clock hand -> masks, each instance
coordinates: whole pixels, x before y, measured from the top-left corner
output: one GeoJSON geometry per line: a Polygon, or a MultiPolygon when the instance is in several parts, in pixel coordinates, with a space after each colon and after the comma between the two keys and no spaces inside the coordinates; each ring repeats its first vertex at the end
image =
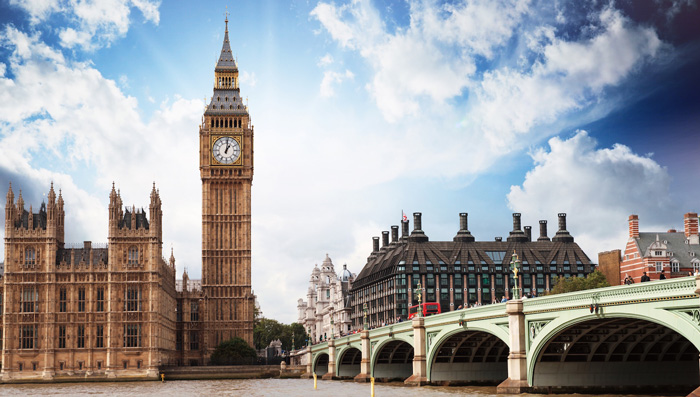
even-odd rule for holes
{"type": "Polygon", "coordinates": [[[227,154],[229,147],[230,149],[230,144],[227,144],[227,146],[225,150],[226,155],[227,154]]]}

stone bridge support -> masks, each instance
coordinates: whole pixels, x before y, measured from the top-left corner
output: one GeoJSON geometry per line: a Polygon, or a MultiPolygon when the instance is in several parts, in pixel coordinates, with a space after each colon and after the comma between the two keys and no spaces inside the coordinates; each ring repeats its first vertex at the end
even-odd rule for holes
{"type": "Polygon", "coordinates": [[[405,384],[420,386],[428,384],[427,374],[426,353],[426,333],[424,319],[423,317],[414,317],[412,321],[414,344],[413,373],[409,378],[405,380],[405,384]]]}
{"type": "Polygon", "coordinates": [[[371,377],[370,364],[371,355],[370,352],[370,347],[369,330],[362,330],[360,334],[361,340],[361,357],[360,372],[354,379],[355,382],[369,382],[371,377]]]}
{"type": "Polygon", "coordinates": [[[508,358],[508,378],[497,386],[497,392],[500,394],[517,394],[529,391],[530,389],[527,379],[527,358],[525,340],[526,333],[525,322],[525,317],[523,311],[523,304],[522,300],[511,300],[506,303],[506,311],[509,321],[510,347],[510,352],[508,358]]]}
{"type": "Polygon", "coordinates": [[[306,371],[301,377],[306,379],[314,377],[313,376],[313,356],[311,351],[311,347],[310,344],[307,348],[307,358],[306,371]]]}
{"type": "Polygon", "coordinates": [[[336,375],[336,356],[335,341],[332,339],[328,341],[328,352],[329,356],[328,371],[325,375],[321,376],[323,380],[329,380],[340,379],[336,375]]]}

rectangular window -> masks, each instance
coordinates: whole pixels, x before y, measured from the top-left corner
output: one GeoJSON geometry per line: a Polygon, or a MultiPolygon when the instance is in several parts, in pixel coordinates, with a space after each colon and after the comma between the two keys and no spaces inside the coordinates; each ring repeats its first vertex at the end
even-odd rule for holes
{"type": "Polygon", "coordinates": [[[198,350],[199,348],[199,343],[198,332],[196,331],[190,331],[190,350],[198,350]]]}
{"type": "Polygon", "coordinates": [[[125,292],[126,295],[125,300],[125,311],[129,311],[131,312],[135,311],[139,311],[139,299],[140,291],[138,286],[128,286],[125,292]]]}
{"type": "Polygon", "coordinates": [[[77,348],[84,348],[85,346],[85,326],[80,324],[77,328],[77,348]]]}
{"type": "Polygon", "coordinates": [[[35,312],[37,309],[38,293],[35,287],[24,287],[22,294],[22,303],[21,301],[22,312],[28,313],[35,312]]]}
{"type": "Polygon", "coordinates": [[[140,347],[140,324],[129,323],[124,325],[124,347],[140,347]]]}
{"type": "Polygon", "coordinates": [[[95,347],[98,348],[103,348],[104,346],[104,326],[102,325],[97,325],[95,331],[96,331],[95,336],[95,347]]]}
{"type": "Polygon", "coordinates": [[[61,288],[59,292],[59,312],[66,312],[67,310],[67,292],[66,288],[61,288]]]}
{"type": "Polygon", "coordinates": [[[66,348],[66,326],[64,325],[59,326],[58,345],[58,349],[62,349],[66,348]]]}
{"type": "Polygon", "coordinates": [[[80,287],[79,289],[78,287],[78,312],[84,312],[86,304],[85,299],[85,289],[84,287],[80,287]]]}
{"type": "Polygon", "coordinates": [[[459,275],[455,275],[454,278],[453,283],[456,290],[458,287],[461,288],[463,284],[462,281],[462,276],[458,274],[459,275]]]}
{"type": "Polygon", "coordinates": [[[194,322],[198,321],[198,302],[196,301],[191,301],[190,304],[190,321],[194,322]]]}
{"type": "Polygon", "coordinates": [[[656,271],[658,272],[662,272],[663,270],[663,263],[661,262],[657,262],[655,263],[656,271]]]}
{"type": "Polygon", "coordinates": [[[671,265],[671,271],[674,272],[679,272],[679,262],[672,262],[671,265]]]}
{"type": "Polygon", "coordinates": [[[440,274],[440,286],[443,287],[449,287],[449,279],[447,274],[440,274]]]}
{"type": "Polygon", "coordinates": [[[103,312],[104,310],[104,302],[105,298],[104,293],[104,288],[102,287],[98,287],[96,293],[96,311],[99,312],[103,312]]]}
{"type": "Polygon", "coordinates": [[[23,349],[34,349],[36,345],[37,327],[36,325],[23,325],[20,329],[20,347],[23,349]]]}
{"type": "Polygon", "coordinates": [[[435,285],[435,281],[434,274],[427,274],[426,277],[426,286],[429,287],[434,287],[435,285]]]}

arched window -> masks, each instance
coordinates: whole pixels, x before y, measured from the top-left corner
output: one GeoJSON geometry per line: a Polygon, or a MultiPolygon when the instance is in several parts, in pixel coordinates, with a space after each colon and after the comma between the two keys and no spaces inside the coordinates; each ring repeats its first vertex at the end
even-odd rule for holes
{"type": "Polygon", "coordinates": [[[36,264],[36,252],[35,248],[31,247],[29,247],[25,249],[25,253],[24,264],[27,266],[32,266],[36,264]]]}
{"type": "Polygon", "coordinates": [[[127,265],[131,266],[135,266],[138,265],[138,248],[135,246],[133,246],[129,248],[128,253],[128,258],[127,265]]]}

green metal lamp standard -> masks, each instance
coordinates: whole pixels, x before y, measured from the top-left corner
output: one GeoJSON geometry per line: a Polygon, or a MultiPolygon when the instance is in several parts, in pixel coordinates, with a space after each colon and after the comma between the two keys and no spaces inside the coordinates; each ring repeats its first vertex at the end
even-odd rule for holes
{"type": "Polygon", "coordinates": [[[514,250],[510,264],[511,269],[514,274],[514,286],[512,292],[513,299],[520,299],[520,290],[518,287],[518,274],[520,265],[520,261],[515,251],[514,250]]]}
{"type": "Polygon", "coordinates": [[[368,311],[368,307],[366,301],[363,305],[363,330],[367,330],[368,328],[367,317],[368,311]]]}
{"type": "Polygon", "coordinates": [[[330,321],[331,329],[330,335],[331,333],[330,339],[333,340],[334,338],[334,320],[333,315],[334,317],[334,312],[331,312],[331,317],[330,321]]]}
{"type": "Polygon", "coordinates": [[[420,282],[418,282],[417,287],[414,291],[417,297],[418,303],[418,309],[416,314],[417,318],[422,316],[422,308],[421,304],[422,300],[422,290],[420,282]]]}

